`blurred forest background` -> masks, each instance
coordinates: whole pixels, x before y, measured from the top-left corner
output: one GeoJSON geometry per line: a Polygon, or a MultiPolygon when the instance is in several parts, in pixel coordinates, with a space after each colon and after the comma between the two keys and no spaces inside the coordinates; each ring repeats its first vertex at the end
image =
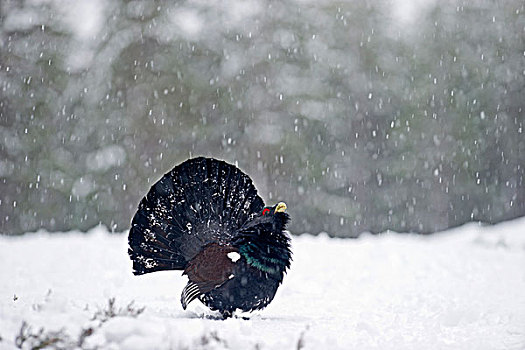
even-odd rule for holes
{"type": "Polygon", "coordinates": [[[379,232],[389,230],[427,233],[473,221],[492,223],[525,215],[525,139],[524,135],[525,81],[525,6],[523,0],[433,1],[195,0],[171,1],[77,0],[0,0],[0,233],[17,234],[42,228],[53,231],[86,230],[101,223],[118,232],[127,229],[139,201],[152,184],[175,165],[191,156],[207,155],[235,162],[252,177],[267,204],[285,200],[293,219],[290,229],[294,233],[325,231],[334,236],[355,236],[364,231],[379,232]]]}

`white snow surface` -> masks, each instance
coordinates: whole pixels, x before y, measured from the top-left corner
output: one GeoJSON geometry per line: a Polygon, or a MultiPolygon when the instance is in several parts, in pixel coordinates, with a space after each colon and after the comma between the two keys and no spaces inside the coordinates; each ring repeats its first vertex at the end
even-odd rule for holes
{"type": "MultiPolygon", "coordinates": [[[[273,302],[264,310],[248,315],[250,319],[236,318],[221,320],[210,318],[211,312],[198,301],[193,302],[187,311],[183,311],[179,299],[186,280],[179,271],[159,272],[142,276],[133,276],[127,252],[127,236],[123,234],[108,234],[104,228],[97,228],[88,233],[51,234],[43,232],[16,237],[0,237],[0,349],[13,349],[24,320],[34,335],[42,328],[43,335],[58,331],[73,348],[82,329],[93,328],[93,333],[85,338],[82,348],[122,349],[525,349],[525,218],[488,227],[472,224],[430,236],[390,233],[374,236],[366,234],[357,239],[330,239],[326,235],[293,237],[294,262],[273,302]],[[106,309],[109,298],[115,298],[115,306],[125,308],[132,300],[134,308],[145,307],[144,312],[135,317],[124,313],[103,322],[99,311],[106,309]]],[[[30,348],[29,340],[22,344],[22,348],[30,348]]]]}

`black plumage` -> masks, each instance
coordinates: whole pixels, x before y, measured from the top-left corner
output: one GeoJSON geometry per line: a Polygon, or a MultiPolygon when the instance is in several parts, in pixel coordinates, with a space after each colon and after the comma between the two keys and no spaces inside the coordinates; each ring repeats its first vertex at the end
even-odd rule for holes
{"type": "Polygon", "coordinates": [[[147,194],[141,201],[134,217],[129,235],[129,255],[133,262],[133,273],[137,275],[163,270],[182,270],[189,280],[182,293],[181,300],[184,309],[196,297],[211,309],[220,311],[223,317],[229,317],[236,309],[251,311],[263,308],[271,302],[291,262],[290,240],[285,231],[290,216],[285,212],[287,206],[282,202],[272,207],[265,206],[250,178],[235,166],[216,159],[200,157],[187,160],[174,168],[153,185],[147,194]]]}

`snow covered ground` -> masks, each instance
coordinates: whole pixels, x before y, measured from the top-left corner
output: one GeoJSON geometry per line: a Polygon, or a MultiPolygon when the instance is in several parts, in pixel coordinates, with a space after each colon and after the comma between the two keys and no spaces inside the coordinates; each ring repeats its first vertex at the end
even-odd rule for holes
{"type": "Polygon", "coordinates": [[[18,344],[25,348],[46,343],[69,347],[113,349],[430,349],[525,349],[525,218],[491,227],[483,227],[473,224],[431,236],[385,234],[377,236],[365,235],[355,240],[330,239],[326,237],[300,236],[293,239],[294,262],[274,300],[267,309],[251,315],[250,319],[235,318],[224,321],[205,317],[211,313],[198,302],[191,303],[189,311],[183,311],[179,301],[180,293],[186,281],[178,272],[162,272],[138,277],[132,276],[125,235],[110,235],[100,227],[87,234],[31,234],[21,237],[0,237],[0,349],[12,349],[18,344]],[[111,311],[108,305],[110,298],[116,298],[111,311]]]}

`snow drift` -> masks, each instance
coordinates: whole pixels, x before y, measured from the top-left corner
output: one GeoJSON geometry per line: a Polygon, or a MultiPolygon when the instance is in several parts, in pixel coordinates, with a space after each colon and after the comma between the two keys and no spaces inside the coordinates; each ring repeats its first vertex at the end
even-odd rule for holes
{"type": "Polygon", "coordinates": [[[142,349],[302,349],[525,349],[525,218],[491,227],[472,224],[430,236],[388,233],[376,236],[366,235],[354,240],[331,239],[324,235],[317,237],[306,235],[293,238],[294,262],[272,304],[263,311],[249,315],[250,319],[235,318],[224,321],[213,319],[213,314],[198,302],[191,305],[189,311],[182,311],[178,296],[187,280],[177,271],[160,272],[138,277],[132,276],[126,235],[110,234],[103,228],[97,228],[88,233],[49,234],[44,232],[17,237],[0,237],[0,349],[8,349],[46,344],[69,348],[142,349]]]}

